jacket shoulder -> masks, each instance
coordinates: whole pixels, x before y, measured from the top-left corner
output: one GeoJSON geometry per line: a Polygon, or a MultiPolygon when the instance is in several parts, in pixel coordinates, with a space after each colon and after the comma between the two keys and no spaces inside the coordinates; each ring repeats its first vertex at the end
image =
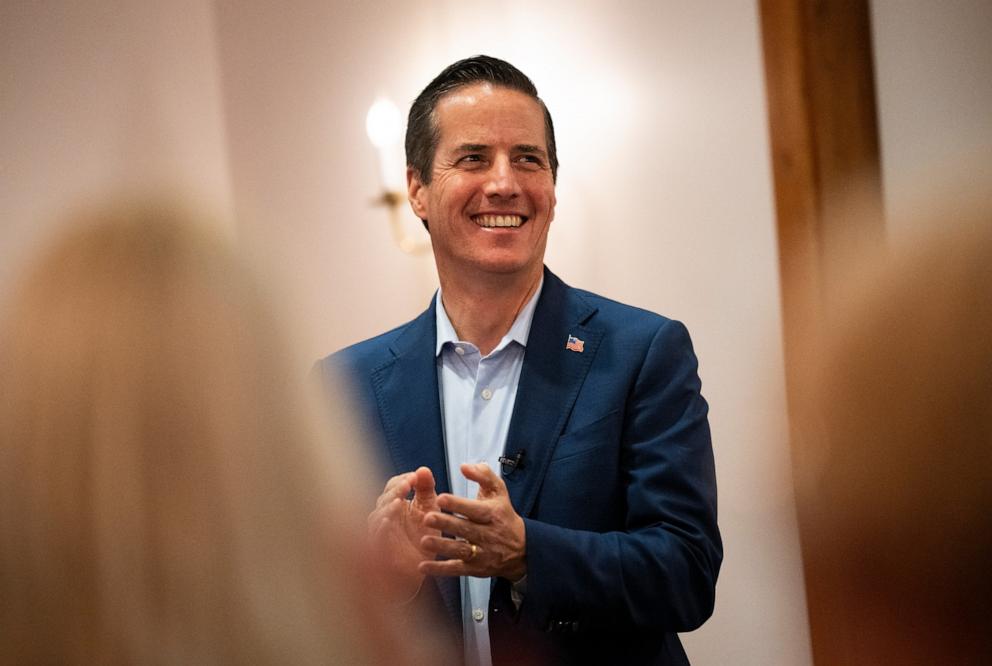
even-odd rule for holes
{"type": "Polygon", "coordinates": [[[685,328],[681,323],[664,315],[645,309],[618,301],[583,289],[571,288],[574,295],[597,310],[591,320],[606,327],[631,334],[652,335],[661,329],[666,327],[685,328]]]}
{"type": "Polygon", "coordinates": [[[369,371],[390,360],[393,356],[391,349],[395,341],[402,335],[412,322],[407,322],[388,331],[362,341],[355,343],[330,354],[318,361],[318,365],[325,367],[347,368],[350,372],[369,371]]]}

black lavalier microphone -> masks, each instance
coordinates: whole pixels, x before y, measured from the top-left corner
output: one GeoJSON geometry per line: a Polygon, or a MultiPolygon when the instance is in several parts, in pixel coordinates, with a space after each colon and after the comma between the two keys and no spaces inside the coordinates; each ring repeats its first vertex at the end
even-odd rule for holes
{"type": "Polygon", "coordinates": [[[503,476],[508,476],[514,472],[517,468],[524,469],[524,463],[525,449],[521,449],[511,456],[501,456],[498,458],[503,476]]]}

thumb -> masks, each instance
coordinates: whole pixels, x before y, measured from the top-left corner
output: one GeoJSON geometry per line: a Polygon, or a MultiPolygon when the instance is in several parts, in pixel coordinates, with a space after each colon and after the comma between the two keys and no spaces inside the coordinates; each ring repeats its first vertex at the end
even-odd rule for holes
{"type": "Polygon", "coordinates": [[[473,481],[479,484],[479,498],[491,497],[506,492],[506,486],[503,480],[485,463],[478,463],[476,464],[462,464],[461,469],[462,473],[468,480],[473,481]]]}
{"type": "Polygon", "coordinates": [[[431,510],[436,503],[436,493],[434,476],[429,468],[422,466],[415,471],[416,476],[413,483],[414,496],[413,501],[418,507],[427,510],[431,510]]]}

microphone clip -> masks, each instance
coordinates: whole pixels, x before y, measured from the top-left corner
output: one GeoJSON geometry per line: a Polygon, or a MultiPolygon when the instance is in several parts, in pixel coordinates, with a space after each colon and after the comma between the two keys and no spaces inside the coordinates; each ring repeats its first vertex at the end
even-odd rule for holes
{"type": "Polygon", "coordinates": [[[511,456],[500,456],[498,460],[501,466],[501,472],[504,477],[508,476],[513,473],[516,469],[524,469],[524,463],[525,449],[521,449],[511,456]]]}

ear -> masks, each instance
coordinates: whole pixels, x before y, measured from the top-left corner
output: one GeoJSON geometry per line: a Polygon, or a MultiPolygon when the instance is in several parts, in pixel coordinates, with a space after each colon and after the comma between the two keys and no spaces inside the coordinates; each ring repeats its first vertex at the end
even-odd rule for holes
{"type": "Polygon", "coordinates": [[[411,167],[407,167],[406,174],[407,179],[408,197],[412,210],[417,217],[423,220],[428,219],[427,210],[427,202],[428,186],[423,184],[415,169],[411,167]]]}

